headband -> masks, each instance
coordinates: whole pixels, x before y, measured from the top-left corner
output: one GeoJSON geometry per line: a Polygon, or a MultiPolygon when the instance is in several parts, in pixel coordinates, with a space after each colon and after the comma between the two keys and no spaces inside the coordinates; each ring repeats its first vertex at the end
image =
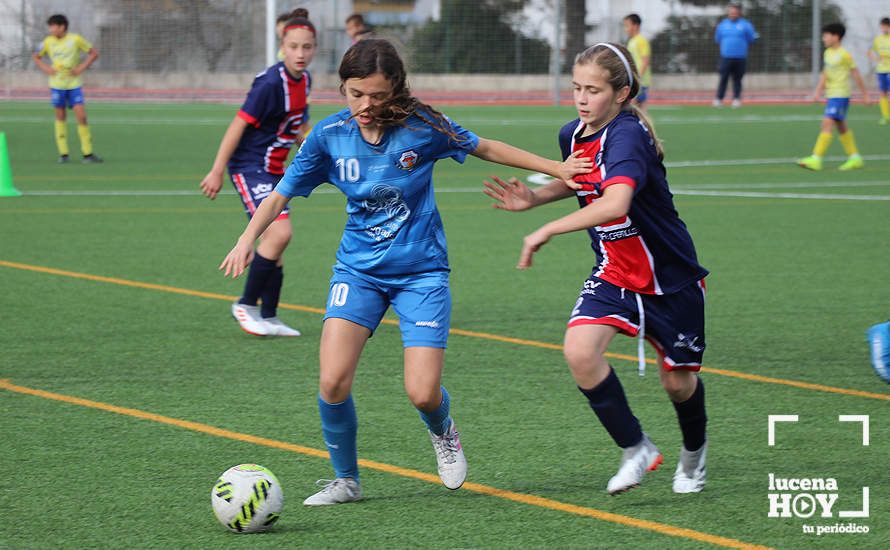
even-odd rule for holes
{"type": "Polygon", "coordinates": [[[602,42],[594,45],[593,47],[604,46],[608,48],[614,52],[619,58],[622,62],[627,72],[629,83],[628,85],[632,87],[633,85],[633,74],[631,70],[630,65],[627,59],[621,51],[616,47],[611,44],[602,42]]]}
{"type": "Polygon", "coordinates": [[[313,26],[299,23],[288,25],[282,30],[282,35],[292,29],[304,29],[310,31],[313,35],[317,34],[313,26]]]}

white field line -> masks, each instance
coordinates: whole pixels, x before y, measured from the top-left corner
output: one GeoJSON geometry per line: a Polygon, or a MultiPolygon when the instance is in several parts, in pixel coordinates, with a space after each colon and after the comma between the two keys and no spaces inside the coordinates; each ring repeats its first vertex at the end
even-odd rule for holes
{"type": "Polygon", "coordinates": [[[683,189],[672,189],[672,194],[677,195],[706,196],[723,197],[752,198],[802,199],[813,200],[843,200],[866,201],[890,201],[890,195],[857,195],[833,194],[779,193],[755,192],[733,191],[718,191],[683,189]]]}
{"type": "MultiPolygon", "coordinates": [[[[775,116],[763,115],[723,116],[718,115],[683,117],[673,116],[655,117],[655,125],[721,124],[782,123],[811,123],[822,119],[820,112],[812,114],[775,116]]],[[[195,125],[224,125],[231,121],[231,116],[184,118],[159,118],[155,117],[145,118],[121,116],[107,117],[100,114],[91,114],[90,119],[93,124],[112,125],[188,126],[195,125]]],[[[518,116],[513,119],[491,119],[472,117],[463,117],[458,120],[463,126],[478,125],[553,127],[554,131],[564,123],[568,121],[567,117],[535,119],[518,116]]],[[[51,118],[36,115],[0,115],[0,123],[46,124],[51,118]]],[[[860,115],[847,117],[848,120],[859,121],[873,121],[874,117],[860,115]]]]}
{"type": "MultiPolygon", "coordinates": [[[[671,188],[673,195],[725,197],[821,200],[885,201],[890,201],[890,195],[867,195],[798,193],[764,192],[683,188],[671,188]]],[[[200,192],[189,190],[88,190],[79,191],[73,190],[62,190],[58,191],[44,190],[22,192],[28,196],[181,196],[199,196],[200,192]]],[[[444,188],[436,190],[437,193],[477,193],[481,195],[481,186],[479,187],[444,188]]],[[[340,194],[337,189],[319,189],[312,194],[340,194]]],[[[230,195],[235,195],[235,191],[224,191],[219,194],[230,195]]]]}
{"type": "Polygon", "coordinates": [[[881,187],[885,186],[890,187],[890,177],[886,180],[857,181],[839,182],[768,182],[746,183],[708,184],[699,185],[697,184],[687,184],[683,187],[696,190],[724,190],[737,188],[746,190],[755,189],[784,189],[803,188],[807,189],[824,188],[849,188],[872,187],[881,187]]]}
{"type": "MultiPolygon", "coordinates": [[[[771,158],[737,159],[703,160],[699,160],[664,162],[665,168],[709,167],[718,166],[739,166],[773,164],[796,164],[799,157],[786,157],[782,158],[771,158]]],[[[862,159],[869,160],[890,160],[890,155],[863,155],[862,159]]],[[[825,157],[825,160],[830,162],[846,160],[846,157],[838,156],[825,157]]]]}

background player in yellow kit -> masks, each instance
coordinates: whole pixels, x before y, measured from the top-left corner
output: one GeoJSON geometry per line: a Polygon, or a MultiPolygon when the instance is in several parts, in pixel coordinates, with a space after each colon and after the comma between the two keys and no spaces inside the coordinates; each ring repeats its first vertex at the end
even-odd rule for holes
{"type": "Polygon", "coordinates": [[[55,110],[55,138],[59,154],[59,163],[66,163],[69,159],[69,151],[67,141],[67,108],[71,108],[74,112],[77,122],[81,148],[84,163],[99,163],[103,160],[93,153],[91,134],[87,121],[82,88],[83,82],[81,74],[88,69],[98,57],[98,53],[88,41],[78,34],[68,32],[68,20],[64,15],[56,14],[48,18],[47,22],[49,34],[42,42],[32,57],[39,68],[49,76],[49,84],[51,91],[51,102],[55,110]],[[45,63],[43,57],[49,57],[51,64],[45,63]],[[82,54],[86,54],[86,58],[81,61],[82,54]]]}
{"type": "Polygon", "coordinates": [[[652,83],[651,58],[651,49],[649,41],[644,36],[640,34],[641,20],[640,16],[634,12],[625,17],[623,21],[625,33],[628,37],[627,48],[630,53],[639,72],[640,80],[640,90],[633,101],[641,110],[645,111],[648,97],[648,93],[652,83]]]}
{"type": "Polygon", "coordinates": [[[848,127],[845,120],[851,97],[850,76],[854,78],[862,93],[864,102],[868,104],[868,91],[851,55],[841,44],[846,31],[842,23],[829,23],[822,28],[822,39],[826,48],[823,57],[823,69],[812,100],[817,101],[824,91],[826,99],[826,106],[820,132],[811,155],[798,160],[799,166],[812,170],[821,170],[823,166],[823,156],[828,149],[832,140],[832,130],[835,125],[839,133],[839,139],[849,157],[838,169],[849,170],[862,168],[864,164],[856,146],[853,133],[848,127]]]}
{"type": "Polygon", "coordinates": [[[879,101],[881,113],[881,118],[878,124],[885,125],[890,123],[890,92],[890,18],[885,17],[880,20],[881,34],[875,37],[873,41],[872,47],[868,52],[869,58],[877,62],[876,73],[880,97],[879,101]]]}

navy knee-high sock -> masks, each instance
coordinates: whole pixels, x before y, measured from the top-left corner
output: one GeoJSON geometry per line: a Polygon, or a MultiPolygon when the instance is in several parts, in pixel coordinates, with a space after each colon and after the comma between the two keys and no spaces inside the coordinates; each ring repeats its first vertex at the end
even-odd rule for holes
{"type": "Polygon", "coordinates": [[[277,307],[279,302],[283,279],[283,271],[282,266],[276,265],[275,269],[272,271],[260,296],[261,300],[261,317],[266,318],[275,317],[277,314],[277,307]]]}
{"type": "Polygon", "coordinates": [[[683,437],[683,444],[687,451],[695,451],[701,448],[706,439],[706,425],[707,419],[705,407],[705,395],[703,381],[697,377],[697,385],[691,397],[682,403],[673,402],[683,437]]]}
{"type": "Polygon", "coordinates": [[[587,398],[590,406],[596,414],[602,424],[619,447],[624,448],[633,446],[639,443],[643,437],[642,429],[637,418],[632,413],[622,386],[614,370],[610,368],[610,373],[604,381],[592,389],[578,388],[587,398]]]}
{"type": "Polygon", "coordinates": [[[276,267],[276,262],[263,257],[259,254],[255,253],[249,269],[242,296],[239,301],[240,304],[255,306],[276,267]]]}

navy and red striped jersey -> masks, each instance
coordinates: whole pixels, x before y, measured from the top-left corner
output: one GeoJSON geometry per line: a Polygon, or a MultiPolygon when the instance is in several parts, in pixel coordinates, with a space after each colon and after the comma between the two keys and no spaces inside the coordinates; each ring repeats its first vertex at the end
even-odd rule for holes
{"type": "Polygon", "coordinates": [[[706,276],[708,272],[699,264],[691,236],[676,210],[666,177],[665,167],[658,156],[653,139],[643,123],[631,112],[622,112],[597,133],[581,138],[585,125],[578,119],[566,124],[559,132],[559,142],[563,158],[578,150],[584,151],[580,156],[594,159],[595,167],[591,173],[573,178],[584,186],[575,192],[582,208],[598,199],[609,185],[627,184],[635,189],[628,215],[588,230],[597,260],[595,276],[626,289],[643,294],[671,294],[706,276]]]}
{"type": "Polygon", "coordinates": [[[305,70],[300,79],[295,79],[285,68],[283,63],[277,63],[256,76],[244,102],[237,115],[249,124],[228,164],[230,173],[254,170],[262,170],[274,175],[282,175],[286,168],[285,163],[290,149],[295,142],[299,128],[309,117],[308,99],[311,87],[311,77],[305,70]]]}

